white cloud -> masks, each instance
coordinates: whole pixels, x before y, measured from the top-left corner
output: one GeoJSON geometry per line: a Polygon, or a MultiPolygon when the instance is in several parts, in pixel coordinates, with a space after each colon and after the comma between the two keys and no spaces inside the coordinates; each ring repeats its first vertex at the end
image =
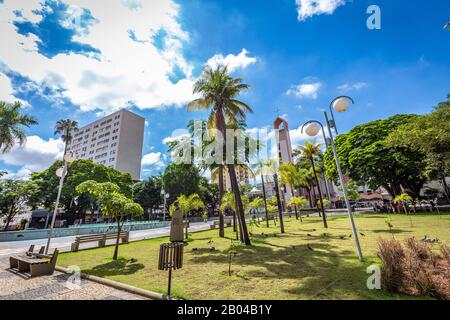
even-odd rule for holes
{"type": "Polygon", "coordinates": [[[112,0],[108,1],[108,11],[103,1],[79,0],[66,0],[70,5],[70,9],[66,14],[67,18],[59,23],[70,28],[73,18],[80,14],[80,8],[88,9],[97,21],[87,29],[74,25],[77,35],[73,37],[73,41],[87,44],[101,51],[101,55],[61,54],[48,58],[37,52],[36,45],[39,40],[36,36],[25,37],[19,34],[12,22],[16,20],[22,20],[36,22],[42,18],[36,10],[42,9],[41,1],[19,0],[6,0],[0,6],[0,38],[9,45],[0,47],[0,58],[10,69],[23,75],[40,85],[46,84],[64,90],[63,95],[75,104],[80,105],[83,112],[99,109],[105,113],[125,107],[132,103],[141,109],[156,108],[166,105],[181,105],[192,98],[192,67],[184,58],[182,52],[183,43],[189,39],[189,35],[182,29],[178,21],[179,7],[173,0],[149,1],[132,1],[112,0]],[[153,42],[153,37],[163,29],[167,35],[163,40],[163,48],[158,48],[153,42]],[[185,76],[175,83],[169,80],[175,69],[181,70],[185,76]],[[16,18],[14,10],[22,10],[22,17],[16,18]],[[130,30],[134,34],[136,41],[130,38],[130,30]]]}
{"type": "Polygon", "coordinates": [[[4,73],[0,72],[0,100],[5,101],[11,103],[18,99],[16,99],[13,94],[13,90],[12,85],[10,80],[4,73]]]}
{"type": "Polygon", "coordinates": [[[309,18],[315,15],[328,14],[332,14],[336,9],[336,8],[345,4],[347,0],[296,0],[297,9],[298,13],[298,18],[300,21],[304,21],[309,18]]]}
{"type": "Polygon", "coordinates": [[[212,57],[207,61],[206,65],[210,66],[210,67],[214,68],[221,64],[223,65],[227,65],[230,72],[232,72],[238,69],[244,69],[251,65],[256,63],[258,59],[255,57],[248,56],[249,53],[245,48],[237,55],[230,54],[225,57],[221,54],[217,54],[212,57]]]}
{"type": "Polygon", "coordinates": [[[143,156],[142,161],[142,166],[154,166],[160,168],[165,166],[164,162],[161,159],[162,154],[159,152],[155,153],[150,153],[143,156]]]}
{"type": "Polygon", "coordinates": [[[181,140],[184,138],[190,138],[191,136],[188,130],[184,129],[175,129],[170,136],[163,139],[162,142],[163,144],[167,144],[172,142],[181,140]]]}
{"type": "Polygon", "coordinates": [[[318,93],[318,92],[322,86],[322,82],[306,82],[301,84],[292,86],[291,87],[286,93],[287,95],[291,95],[295,96],[299,98],[304,98],[317,99],[318,93]]]}
{"type": "Polygon", "coordinates": [[[59,139],[53,139],[45,140],[37,136],[28,136],[26,142],[23,147],[16,145],[10,152],[1,155],[0,160],[2,160],[6,165],[21,166],[21,168],[18,172],[9,174],[10,177],[17,177],[21,178],[26,176],[33,172],[38,172],[46,169],[58,159],[62,159],[62,155],[64,150],[64,143],[59,139]]]}
{"type": "Polygon", "coordinates": [[[343,93],[346,93],[352,91],[357,91],[367,87],[368,84],[364,82],[355,82],[357,83],[350,84],[346,83],[341,85],[337,87],[337,90],[343,93]]]}
{"type": "MultiPolygon", "coordinates": [[[[34,172],[28,169],[21,169],[16,172],[9,173],[3,176],[2,175],[2,179],[24,180],[26,180],[30,179],[31,175],[34,172]]],[[[7,171],[6,169],[5,171],[7,171]]]]}

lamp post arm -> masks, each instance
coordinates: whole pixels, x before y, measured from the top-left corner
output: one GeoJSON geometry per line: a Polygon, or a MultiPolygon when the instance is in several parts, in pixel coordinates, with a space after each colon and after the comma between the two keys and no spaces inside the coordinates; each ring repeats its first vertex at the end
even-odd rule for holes
{"type": "MultiPolygon", "coordinates": [[[[337,97],[331,101],[329,108],[330,110],[332,121],[332,123],[331,127],[333,127],[334,128],[337,135],[339,134],[338,131],[335,119],[333,110],[333,106],[334,102],[342,98],[344,98],[350,100],[353,105],[354,103],[354,99],[348,96],[339,96],[337,97]]],[[[328,126],[330,126],[330,123],[331,121],[328,121],[328,126]]]]}
{"type": "Polygon", "coordinates": [[[315,120],[310,120],[303,124],[301,128],[301,132],[303,135],[304,129],[308,124],[314,123],[318,124],[321,128],[323,135],[324,140],[327,148],[330,146],[328,144],[329,142],[327,138],[323,124],[319,121],[315,120]]]}

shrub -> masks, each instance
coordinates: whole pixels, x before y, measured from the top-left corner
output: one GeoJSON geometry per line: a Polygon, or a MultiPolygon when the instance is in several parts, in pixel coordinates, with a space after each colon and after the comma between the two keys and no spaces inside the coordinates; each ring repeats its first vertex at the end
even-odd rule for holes
{"type": "Polygon", "coordinates": [[[439,299],[450,299],[450,249],[443,244],[440,249],[440,254],[433,252],[431,244],[419,241],[413,237],[405,240],[404,248],[399,241],[394,239],[390,240],[383,239],[379,239],[378,244],[378,255],[382,261],[383,267],[381,280],[383,289],[390,292],[403,293],[414,295],[430,296],[439,299]]]}

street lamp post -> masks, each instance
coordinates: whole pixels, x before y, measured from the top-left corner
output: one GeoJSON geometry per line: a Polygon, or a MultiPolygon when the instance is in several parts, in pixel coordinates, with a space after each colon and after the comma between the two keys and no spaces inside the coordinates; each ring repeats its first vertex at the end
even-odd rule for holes
{"type": "Polygon", "coordinates": [[[327,113],[325,111],[325,117],[327,124],[329,136],[328,139],[325,133],[324,127],[321,122],[315,120],[309,121],[302,126],[302,131],[304,127],[307,135],[313,137],[318,135],[321,129],[324,137],[325,141],[327,147],[331,146],[332,148],[341,185],[343,190],[344,196],[347,206],[348,214],[352,229],[353,237],[354,235],[358,256],[360,261],[363,261],[363,257],[359,241],[358,235],[354,221],[349,199],[343,175],[341,169],[334,142],[330,124],[327,113]]]}
{"type": "Polygon", "coordinates": [[[50,231],[49,232],[46,249],[45,250],[45,254],[48,254],[51,239],[53,236],[53,231],[57,213],[58,213],[59,209],[58,210],[62,189],[65,177],[67,174],[67,169],[68,163],[72,162],[76,159],[71,155],[73,154],[65,154],[63,160],[63,167],[62,167],[58,169],[57,168],[56,175],[60,177],[60,179],[58,191],[56,200],[55,207],[52,218],[50,231]]]}
{"type": "Polygon", "coordinates": [[[166,221],[167,203],[167,200],[169,197],[170,196],[168,192],[167,194],[164,189],[161,192],[162,196],[163,194],[164,202],[163,217],[163,221],[166,221]]]}
{"type": "MultiPolygon", "coordinates": [[[[306,125],[307,131],[309,135],[316,136],[321,128],[322,132],[323,133],[326,145],[328,147],[329,142],[327,141],[323,125],[319,122],[314,120],[306,122],[301,129],[301,131],[302,135],[305,127],[306,125]]],[[[316,180],[320,203],[321,207],[322,215],[324,226],[326,228],[328,228],[326,213],[324,208],[322,192],[315,167],[314,162],[313,156],[312,154],[310,160],[311,162],[313,171],[315,180],[316,180]]]]}
{"type": "Polygon", "coordinates": [[[336,148],[330,126],[328,116],[326,112],[324,112],[325,118],[327,123],[328,131],[330,137],[332,149],[335,160],[338,173],[344,196],[347,208],[348,214],[352,229],[352,231],[357,249],[358,256],[360,261],[363,261],[363,257],[361,249],[358,235],[354,221],[352,210],[350,203],[346,186],[340,165],[337,153],[336,148]]]}

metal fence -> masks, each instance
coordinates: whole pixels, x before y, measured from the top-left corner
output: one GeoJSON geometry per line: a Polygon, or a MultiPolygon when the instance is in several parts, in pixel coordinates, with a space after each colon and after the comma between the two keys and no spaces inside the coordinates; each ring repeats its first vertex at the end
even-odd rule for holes
{"type": "MultiPolygon", "coordinates": [[[[82,235],[99,234],[117,232],[117,223],[103,223],[101,224],[90,224],[71,226],[68,228],[55,228],[53,231],[53,237],[62,237],[82,235]]],[[[47,238],[50,232],[50,229],[39,229],[35,230],[28,230],[18,231],[0,232],[0,242],[13,241],[34,240],[47,238]]],[[[145,221],[141,222],[125,222],[122,229],[124,231],[130,231],[145,230],[170,226],[170,222],[152,221],[145,221]]]]}

